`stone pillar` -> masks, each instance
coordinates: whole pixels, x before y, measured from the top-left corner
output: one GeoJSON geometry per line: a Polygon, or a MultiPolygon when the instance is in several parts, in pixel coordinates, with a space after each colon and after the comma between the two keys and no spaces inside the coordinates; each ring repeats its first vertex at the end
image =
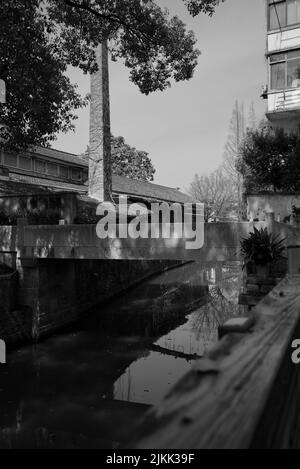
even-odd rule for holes
{"type": "Polygon", "coordinates": [[[90,116],[90,140],[89,163],[89,196],[101,202],[107,201],[111,201],[112,187],[111,160],[111,140],[110,117],[109,82],[108,53],[107,41],[105,41],[96,49],[97,61],[99,70],[91,76],[91,93],[90,116]]]}

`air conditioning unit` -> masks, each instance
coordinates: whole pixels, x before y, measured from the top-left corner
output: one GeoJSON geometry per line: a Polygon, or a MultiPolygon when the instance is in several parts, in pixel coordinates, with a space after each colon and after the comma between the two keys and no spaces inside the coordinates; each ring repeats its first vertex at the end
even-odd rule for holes
{"type": "Polygon", "coordinates": [[[262,88],[261,97],[263,99],[268,99],[268,85],[264,85],[262,88]]]}

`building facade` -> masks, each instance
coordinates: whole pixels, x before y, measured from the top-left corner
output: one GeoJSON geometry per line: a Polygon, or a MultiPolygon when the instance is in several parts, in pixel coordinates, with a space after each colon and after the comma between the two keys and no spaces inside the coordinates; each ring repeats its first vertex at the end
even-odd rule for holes
{"type": "Polygon", "coordinates": [[[30,151],[15,153],[1,152],[0,161],[0,174],[2,171],[2,179],[6,177],[11,181],[57,190],[85,192],[86,190],[85,184],[88,179],[88,170],[87,163],[75,155],[48,148],[43,148],[39,147],[34,151],[30,151]]]}
{"type": "MultiPolygon", "coordinates": [[[[74,154],[62,152],[51,148],[38,148],[34,151],[20,152],[19,154],[2,151],[0,162],[0,225],[15,223],[17,218],[26,212],[26,217],[30,218],[32,224],[57,224],[60,219],[69,224],[74,222],[79,223],[95,222],[96,208],[99,202],[88,195],[89,184],[88,175],[89,166],[87,161],[74,154]],[[43,223],[35,220],[43,219],[43,223]]],[[[112,198],[117,202],[119,197],[127,197],[129,203],[143,203],[148,207],[153,202],[162,202],[183,204],[193,201],[190,197],[176,189],[163,186],[144,181],[140,181],[117,175],[112,175],[112,198]]]]}
{"type": "Polygon", "coordinates": [[[268,30],[267,37],[268,84],[267,88],[264,92],[264,96],[268,101],[267,117],[274,127],[281,127],[289,131],[300,132],[300,0],[267,0],[267,26],[268,30]]]}

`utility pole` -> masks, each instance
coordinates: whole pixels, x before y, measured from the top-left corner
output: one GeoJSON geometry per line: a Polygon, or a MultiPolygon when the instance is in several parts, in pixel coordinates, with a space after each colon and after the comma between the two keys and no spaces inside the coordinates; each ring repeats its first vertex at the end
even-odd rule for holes
{"type": "Polygon", "coordinates": [[[101,202],[112,201],[112,181],[111,158],[111,138],[110,115],[109,73],[108,52],[107,40],[105,40],[97,48],[96,52],[98,67],[98,71],[91,75],[91,93],[90,114],[89,175],[89,196],[101,202]]]}

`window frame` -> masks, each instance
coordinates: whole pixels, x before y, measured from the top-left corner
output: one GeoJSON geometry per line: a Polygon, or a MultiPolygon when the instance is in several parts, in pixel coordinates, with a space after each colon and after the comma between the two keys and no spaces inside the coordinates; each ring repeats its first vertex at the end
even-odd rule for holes
{"type": "Polygon", "coordinates": [[[290,28],[297,26],[295,25],[300,25],[300,19],[298,22],[292,23],[288,23],[288,1],[290,0],[267,0],[267,7],[268,27],[268,31],[277,31],[281,29],[290,28]],[[285,24],[279,26],[279,23],[276,28],[271,28],[271,16],[270,11],[271,13],[271,7],[277,4],[282,4],[284,3],[285,5],[285,24]]]}
{"type": "Polygon", "coordinates": [[[291,62],[295,60],[295,61],[300,59],[300,49],[294,49],[296,50],[280,52],[273,54],[270,55],[268,59],[269,65],[269,86],[270,92],[274,92],[290,90],[300,89],[299,87],[296,87],[288,86],[288,62],[291,62]],[[283,88],[272,88],[272,66],[279,64],[280,63],[284,63],[285,65],[285,84],[283,88]],[[280,56],[284,55],[284,58],[272,61],[272,57],[280,56]],[[288,58],[288,55],[297,52],[299,53],[294,57],[288,58]]]}
{"type": "Polygon", "coordinates": [[[4,153],[3,158],[3,164],[4,166],[16,169],[19,169],[19,162],[18,155],[11,153],[4,153]],[[7,163],[6,160],[7,156],[9,159],[9,157],[16,158],[16,164],[7,163]]]}
{"type": "Polygon", "coordinates": [[[42,159],[39,158],[35,160],[34,169],[35,173],[36,173],[40,175],[47,175],[47,162],[42,159]],[[38,164],[40,164],[44,165],[44,171],[42,171],[38,168],[38,164]]]}
{"type": "Polygon", "coordinates": [[[59,177],[62,179],[66,179],[64,180],[68,179],[69,181],[70,177],[70,171],[68,166],[64,165],[59,165],[59,177]],[[67,172],[67,176],[62,175],[62,170],[66,170],[67,172]]]}
{"type": "Polygon", "coordinates": [[[51,162],[47,161],[46,170],[46,172],[47,176],[56,177],[58,177],[59,172],[58,167],[60,166],[56,163],[51,162]],[[49,170],[50,165],[51,166],[56,167],[56,174],[51,173],[49,170]]]}
{"type": "Polygon", "coordinates": [[[83,172],[81,168],[72,167],[71,170],[71,180],[74,181],[78,182],[82,182],[83,178],[83,172]],[[78,172],[80,174],[80,178],[77,178],[73,176],[74,172],[78,172]]]}
{"type": "Polygon", "coordinates": [[[19,169],[23,171],[32,172],[33,165],[32,160],[32,158],[24,155],[18,155],[18,169],[19,169]],[[21,168],[21,163],[22,159],[24,160],[28,160],[30,163],[30,169],[22,167],[21,168]]]}

